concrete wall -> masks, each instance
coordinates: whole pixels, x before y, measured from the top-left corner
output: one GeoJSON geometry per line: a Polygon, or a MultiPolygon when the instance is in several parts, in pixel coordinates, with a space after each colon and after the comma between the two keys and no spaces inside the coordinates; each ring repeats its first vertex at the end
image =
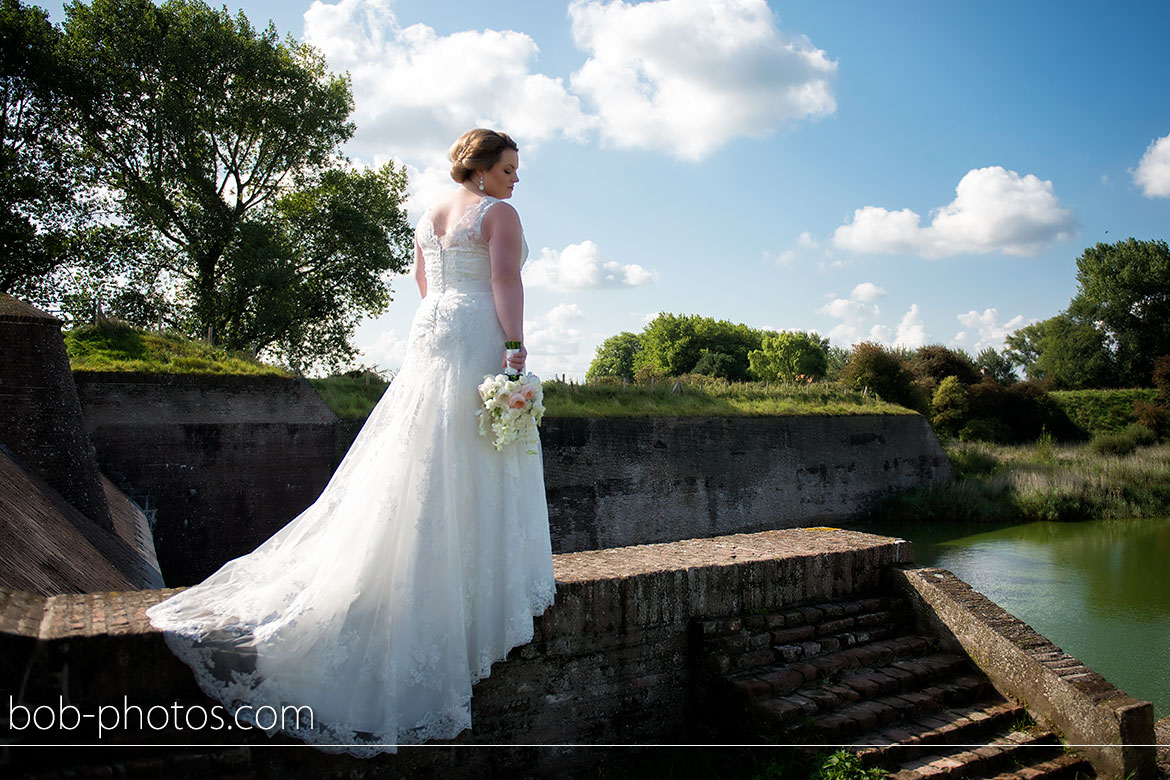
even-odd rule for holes
{"type": "Polygon", "coordinates": [[[953,480],[953,470],[926,420],[917,415],[858,415],[751,418],[545,419],[541,432],[551,527],[556,551],[566,552],[770,529],[834,524],[861,516],[880,498],[916,485],[953,480]]]}
{"type": "MultiPolygon", "coordinates": [[[[554,552],[567,552],[770,529],[834,524],[864,514],[879,498],[914,485],[953,479],[952,469],[926,421],[918,415],[861,415],[825,417],[638,419],[545,419],[541,433],[554,552]]],[[[157,507],[156,545],[164,576],[171,586],[196,583],[226,561],[255,548],[317,498],[361,425],[336,419],[307,383],[273,377],[162,376],[78,373],[76,377],[87,428],[104,469],[122,473],[135,489],[151,496],[157,507]]]]}
{"type": "Polygon", "coordinates": [[[335,469],[336,417],[306,381],[279,377],[78,373],[74,373],[87,430],[104,471],[121,475],[138,491],[151,497],[157,510],[154,539],[164,579],[172,586],[195,583],[210,574],[225,561],[251,551],[315,500],[335,469]]]}

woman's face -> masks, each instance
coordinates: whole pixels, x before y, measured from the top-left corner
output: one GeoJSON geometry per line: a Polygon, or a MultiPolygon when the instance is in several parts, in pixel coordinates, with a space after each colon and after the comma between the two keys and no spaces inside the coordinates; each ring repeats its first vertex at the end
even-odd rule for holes
{"type": "Polygon", "coordinates": [[[483,185],[485,194],[492,197],[503,199],[511,197],[514,186],[519,180],[517,172],[518,166],[518,153],[511,149],[505,149],[502,153],[499,161],[490,169],[483,173],[483,185]]]}

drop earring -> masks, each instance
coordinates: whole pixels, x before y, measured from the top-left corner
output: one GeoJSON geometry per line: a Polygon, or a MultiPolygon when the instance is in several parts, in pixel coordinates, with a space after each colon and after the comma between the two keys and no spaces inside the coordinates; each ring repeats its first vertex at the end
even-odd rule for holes
{"type": "Polygon", "coordinates": [[[479,178],[478,187],[479,191],[483,192],[485,191],[484,180],[482,174],[479,178]]]}

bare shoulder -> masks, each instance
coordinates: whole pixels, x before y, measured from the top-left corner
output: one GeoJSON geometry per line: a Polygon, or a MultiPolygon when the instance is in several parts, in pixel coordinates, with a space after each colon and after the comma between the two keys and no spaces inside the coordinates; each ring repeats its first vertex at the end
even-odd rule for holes
{"type": "Polygon", "coordinates": [[[499,201],[488,207],[483,219],[483,236],[488,237],[501,233],[518,233],[523,231],[518,213],[514,207],[503,201],[499,201]]]}

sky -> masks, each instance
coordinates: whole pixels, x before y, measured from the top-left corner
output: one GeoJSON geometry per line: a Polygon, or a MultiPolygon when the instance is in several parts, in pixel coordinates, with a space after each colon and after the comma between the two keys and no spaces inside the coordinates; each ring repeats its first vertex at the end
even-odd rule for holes
{"type": "MultiPolygon", "coordinates": [[[[1158,2],[917,2],[713,0],[534,0],[523,2],[468,0],[233,0],[226,7],[319,48],[331,69],[352,77],[356,131],[344,150],[359,165],[405,164],[411,179],[410,219],[415,223],[431,200],[453,187],[444,153],[462,131],[480,125],[510,132],[520,144],[520,181],[511,202],[520,213],[531,255],[523,271],[528,368],[541,376],[583,377],[598,344],[621,331],[637,332],[659,312],[701,315],[769,329],[814,331],[843,347],[866,340],[912,348],[938,343],[976,353],[1026,324],[1057,315],[1076,293],[1076,259],[1086,247],[1130,238],[1167,240],[1170,229],[1170,4],[1158,2]]],[[[391,369],[400,366],[419,293],[411,277],[393,277],[394,300],[386,313],[359,326],[360,363],[391,369]]],[[[60,4],[44,3],[54,22],[63,20],[60,4]]]]}

